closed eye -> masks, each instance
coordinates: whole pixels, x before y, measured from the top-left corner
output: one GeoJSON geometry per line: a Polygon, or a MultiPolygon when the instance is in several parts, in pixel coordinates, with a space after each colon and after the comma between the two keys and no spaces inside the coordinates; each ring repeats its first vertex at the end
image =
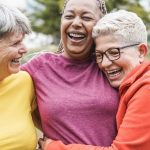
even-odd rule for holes
{"type": "Polygon", "coordinates": [[[75,17],[72,15],[65,15],[64,18],[67,19],[73,19],[75,17]]]}
{"type": "Polygon", "coordinates": [[[22,41],[19,41],[12,43],[11,46],[17,46],[22,43],[22,41]]]}
{"type": "Polygon", "coordinates": [[[84,17],[86,16],[82,17],[82,19],[86,21],[90,21],[94,19],[91,18],[89,17],[84,17]]]}
{"type": "Polygon", "coordinates": [[[102,54],[98,53],[96,53],[96,57],[102,58],[102,54]]]}
{"type": "Polygon", "coordinates": [[[107,50],[107,54],[113,56],[118,56],[119,54],[119,53],[118,49],[109,49],[111,50],[107,50]]]}

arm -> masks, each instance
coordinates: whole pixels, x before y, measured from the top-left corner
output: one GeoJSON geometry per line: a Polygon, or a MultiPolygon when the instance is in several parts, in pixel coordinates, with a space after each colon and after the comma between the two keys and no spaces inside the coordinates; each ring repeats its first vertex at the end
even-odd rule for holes
{"type": "Polygon", "coordinates": [[[39,111],[37,107],[32,113],[32,118],[35,125],[37,129],[40,129],[38,130],[42,131],[41,121],[39,111]]]}
{"type": "Polygon", "coordinates": [[[121,124],[118,130],[118,133],[116,137],[111,146],[107,147],[94,146],[81,144],[74,144],[64,145],[62,142],[58,141],[54,141],[46,144],[45,149],[43,150],[54,150],[52,149],[59,150],[149,150],[150,148],[150,85],[145,85],[140,88],[141,89],[136,90],[136,94],[133,95],[127,104],[127,107],[125,115],[121,124]]]}

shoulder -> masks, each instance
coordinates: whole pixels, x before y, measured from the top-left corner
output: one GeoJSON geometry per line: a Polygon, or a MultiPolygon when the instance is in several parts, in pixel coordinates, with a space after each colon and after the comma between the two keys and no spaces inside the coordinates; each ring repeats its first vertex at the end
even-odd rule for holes
{"type": "Polygon", "coordinates": [[[28,73],[24,71],[19,71],[18,73],[12,74],[3,80],[0,84],[1,86],[5,87],[9,87],[11,89],[18,88],[18,90],[20,90],[26,88],[26,89],[33,88],[33,83],[32,79],[28,73]]]}
{"type": "MultiPolygon", "coordinates": [[[[45,62],[48,58],[53,57],[51,56],[55,54],[48,52],[39,52],[41,53],[37,53],[28,61],[31,62],[44,60],[45,62]]],[[[42,63],[42,62],[41,61],[41,63],[42,63]]]]}
{"type": "Polygon", "coordinates": [[[120,94],[121,96],[125,95],[126,99],[128,99],[128,100],[132,97],[134,96],[139,97],[144,96],[142,97],[149,96],[150,98],[150,65],[149,63],[145,63],[141,65],[136,68],[135,69],[132,73],[131,76],[124,81],[120,88],[120,94]]]}
{"type": "Polygon", "coordinates": [[[18,73],[14,74],[11,75],[11,79],[19,83],[26,83],[26,84],[33,81],[32,80],[32,79],[29,73],[25,71],[19,71],[18,73]]]}
{"type": "Polygon", "coordinates": [[[141,84],[144,82],[142,81],[148,80],[149,82],[150,78],[149,80],[150,76],[150,62],[146,62],[140,65],[135,68],[130,72],[122,83],[120,87],[120,88],[129,87],[133,85],[134,84],[141,84]]]}
{"type": "Polygon", "coordinates": [[[148,62],[141,64],[138,68],[137,66],[137,70],[135,74],[136,74],[136,77],[134,83],[138,86],[149,85],[150,87],[150,63],[148,62]]]}
{"type": "Polygon", "coordinates": [[[56,59],[57,59],[58,55],[54,53],[50,52],[40,52],[42,53],[38,53],[31,58],[27,63],[24,64],[27,65],[41,66],[46,63],[50,61],[52,61],[56,59]]]}
{"type": "Polygon", "coordinates": [[[31,79],[31,77],[29,73],[25,71],[20,71],[15,75],[21,78],[30,79],[31,79]]]}
{"type": "Polygon", "coordinates": [[[24,70],[30,73],[30,75],[32,75],[36,72],[43,68],[44,66],[45,68],[45,64],[49,65],[53,65],[53,62],[54,64],[56,57],[57,59],[57,54],[56,54],[49,52],[42,52],[37,54],[33,57],[27,62],[21,66],[21,70],[24,70]]]}

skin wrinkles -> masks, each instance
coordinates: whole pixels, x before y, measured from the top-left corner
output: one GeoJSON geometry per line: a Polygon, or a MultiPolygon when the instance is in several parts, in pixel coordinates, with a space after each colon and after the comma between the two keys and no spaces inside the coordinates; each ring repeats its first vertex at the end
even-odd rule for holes
{"type": "Polygon", "coordinates": [[[23,38],[24,38],[24,34],[22,33],[16,33],[15,35],[15,33],[11,35],[10,34],[9,38],[5,38],[5,39],[1,41],[0,52],[1,57],[0,60],[0,69],[1,67],[0,72],[1,76],[0,79],[2,79],[7,76],[13,73],[17,73],[20,69],[20,59],[22,58],[23,54],[27,52],[26,48],[22,42],[23,38]],[[16,62],[13,61],[15,58],[16,62]]]}
{"type": "MultiPolygon", "coordinates": [[[[146,53],[143,48],[139,47],[141,46],[139,45],[131,47],[130,47],[120,50],[120,58],[116,60],[110,61],[104,54],[102,63],[98,63],[99,67],[103,70],[107,77],[111,85],[118,88],[127,75],[138,65],[144,61],[144,54],[146,53]],[[114,75],[113,73],[111,74],[110,72],[114,72],[114,75]]],[[[104,35],[106,36],[101,36],[97,37],[95,41],[96,43],[96,52],[103,52],[107,50],[108,49],[116,47],[121,47],[126,45],[128,44],[123,44],[119,37],[111,35],[104,35]]]]}

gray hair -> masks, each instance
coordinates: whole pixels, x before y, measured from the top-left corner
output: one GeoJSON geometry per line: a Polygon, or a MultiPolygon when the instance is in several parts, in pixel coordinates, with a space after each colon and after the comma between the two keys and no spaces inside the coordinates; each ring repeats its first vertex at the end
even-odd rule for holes
{"type": "Polygon", "coordinates": [[[108,34],[119,36],[122,41],[122,42],[127,43],[143,43],[141,42],[147,43],[147,34],[146,27],[141,18],[136,15],[138,14],[135,13],[123,10],[118,10],[120,11],[110,13],[106,15],[97,22],[93,29],[92,36],[95,38],[102,35],[110,35],[108,34]]]}
{"type": "Polygon", "coordinates": [[[27,34],[31,33],[32,29],[31,31],[31,25],[27,17],[18,9],[14,7],[10,7],[9,5],[9,7],[3,4],[0,4],[0,38],[7,37],[7,35],[12,34],[10,33],[14,33],[18,32],[17,33],[21,32],[25,34],[27,34]]]}

